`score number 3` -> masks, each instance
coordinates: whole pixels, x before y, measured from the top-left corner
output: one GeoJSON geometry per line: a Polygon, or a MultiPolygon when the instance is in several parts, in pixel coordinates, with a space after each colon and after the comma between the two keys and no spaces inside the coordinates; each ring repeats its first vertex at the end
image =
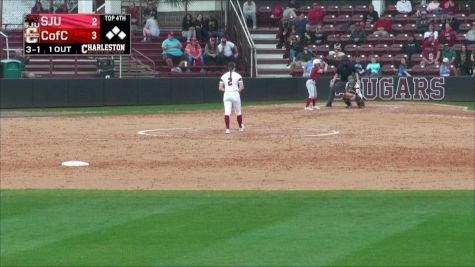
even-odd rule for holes
{"type": "Polygon", "coordinates": [[[96,31],[93,31],[92,34],[92,40],[96,40],[97,39],[97,35],[96,31]]]}

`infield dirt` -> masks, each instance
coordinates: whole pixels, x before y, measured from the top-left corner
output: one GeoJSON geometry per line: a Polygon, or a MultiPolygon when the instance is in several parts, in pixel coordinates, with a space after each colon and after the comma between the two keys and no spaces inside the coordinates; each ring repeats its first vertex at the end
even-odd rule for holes
{"type": "Polygon", "coordinates": [[[384,189],[405,190],[474,189],[475,166],[475,113],[458,107],[427,104],[369,102],[364,109],[344,109],[341,104],[315,111],[304,111],[303,106],[297,104],[245,107],[243,111],[246,132],[238,132],[234,115],[232,119],[232,134],[225,135],[222,111],[189,112],[163,115],[83,117],[1,117],[0,122],[1,189],[37,188],[194,190],[345,190],[384,189]],[[74,168],[61,166],[61,161],[78,160],[89,162],[90,167],[74,168]],[[146,135],[139,135],[139,131],[146,131],[146,135]]]}

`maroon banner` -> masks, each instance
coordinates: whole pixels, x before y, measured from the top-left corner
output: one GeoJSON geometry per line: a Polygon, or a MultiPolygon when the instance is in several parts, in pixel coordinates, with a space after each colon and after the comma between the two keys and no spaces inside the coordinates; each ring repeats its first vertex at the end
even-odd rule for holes
{"type": "Polygon", "coordinates": [[[68,43],[100,43],[100,30],[98,29],[77,28],[75,29],[72,28],[66,29],[54,27],[40,27],[39,36],[39,43],[53,43],[57,44],[68,43]]]}
{"type": "Polygon", "coordinates": [[[57,27],[63,29],[76,29],[80,28],[87,29],[93,29],[100,30],[100,15],[96,15],[92,14],[93,15],[75,14],[39,14],[39,24],[40,28],[45,27],[57,27]]]}

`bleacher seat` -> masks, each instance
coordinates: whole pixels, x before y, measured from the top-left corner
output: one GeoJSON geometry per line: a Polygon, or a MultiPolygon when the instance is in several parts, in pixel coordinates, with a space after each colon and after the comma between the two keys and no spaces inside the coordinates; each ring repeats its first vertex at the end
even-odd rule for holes
{"type": "Polygon", "coordinates": [[[351,20],[353,23],[360,22],[363,20],[363,15],[361,14],[354,14],[353,16],[352,14],[351,20]]]}
{"type": "Polygon", "coordinates": [[[380,54],[388,54],[389,52],[389,46],[386,41],[385,43],[380,43],[375,45],[373,49],[374,52],[380,54]]]}
{"type": "Polygon", "coordinates": [[[392,44],[389,48],[389,52],[394,54],[395,53],[401,52],[402,50],[403,44],[401,43],[396,43],[392,44]]]}
{"type": "Polygon", "coordinates": [[[396,9],[395,5],[387,5],[385,10],[384,14],[388,14],[395,15],[399,12],[396,9]]]}
{"type": "Polygon", "coordinates": [[[365,5],[356,5],[354,8],[354,13],[357,14],[363,14],[366,10],[367,12],[368,7],[365,5]]]}
{"type": "Polygon", "coordinates": [[[338,16],[340,11],[340,9],[338,5],[334,5],[326,7],[325,12],[325,14],[338,16]]]}
{"type": "Polygon", "coordinates": [[[397,24],[393,24],[392,27],[392,31],[396,33],[396,34],[404,32],[404,28],[403,24],[399,23],[397,24]]]}
{"type": "Polygon", "coordinates": [[[351,22],[351,15],[347,14],[343,14],[339,15],[336,19],[336,22],[339,24],[351,22]]]}
{"type": "Polygon", "coordinates": [[[394,70],[395,66],[396,65],[390,64],[384,64],[386,65],[382,65],[381,70],[381,75],[386,76],[395,75],[396,71],[394,70]]]}
{"type": "Polygon", "coordinates": [[[463,23],[465,24],[460,24],[459,27],[459,32],[465,33],[471,29],[471,24],[467,23],[463,23]]]}
{"type": "Polygon", "coordinates": [[[339,12],[340,16],[342,14],[346,14],[350,16],[350,18],[353,14],[354,9],[352,5],[345,5],[340,8],[339,12]]]}

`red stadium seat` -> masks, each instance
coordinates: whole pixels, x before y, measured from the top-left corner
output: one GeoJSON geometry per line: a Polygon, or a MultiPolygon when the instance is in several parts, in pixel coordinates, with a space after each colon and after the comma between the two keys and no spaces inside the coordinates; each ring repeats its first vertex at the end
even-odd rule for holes
{"type": "Polygon", "coordinates": [[[389,14],[385,13],[382,17],[381,15],[381,18],[392,22],[394,17],[394,16],[393,14],[389,14]]]}
{"type": "Polygon", "coordinates": [[[471,45],[467,45],[467,50],[470,51],[475,52],[475,44],[469,44],[471,45]]]}
{"type": "Polygon", "coordinates": [[[410,34],[414,33],[413,32],[417,30],[417,28],[415,24],[406,24],[404,27],[404,32],[410,34]]]}
{"type": "Polygon", "coordinates": [[[416,40],[419,42],[422,42],[423,38],[423,34],[419,33],[420,34],[416,34],[414,35],[416,40]]]}
{"type": "Polygon", "coordinates": [[[467,19],[467,16],[463,13],[458,13],[453,16],[460,22],[458,23],[464,24],[462,23],[466,23],[467,19]]]}
{"type": "Polygon", "coordinates": [[[467,23],[463,23],[465,24],[460,24],[459,27],[459,32],[461,32],[465,33],[471,29],[471,24],[467,23]]]}
{"type": "Polygon", "coordinates": [[[340,7],[337,5],[331,5],[333,6],[328,6],[325,10],[325,14],[338,16],[339,15],[340,7]]]}
{"type": "Polygon", "coordinates": [[[440,65],[438,64],[432,64],[434,65],[429,65],[425,67],[426,71],[425,74],[428,75],[432,76],[436,76],[440,74],[440,65]]]}
{"type": "Polygon", "coordinates": [[[360,47],[354,44],[347,44],[345,47],[345,51],[350,54],[354,55],[358,55],[360,51],[360,47]]]}
{"type": "Polygon", "coordinates": [[[381,72],[382,76],[391,76],[396,74],[395,65],[391,64],[386,64],[381,66],[381,72]]]}
{"type": "Polygon", "coordinates": [[[471,23],[475,21],[475,13],[471,13],[473,14],[468,15],[466,21],[467,23],[471,23]]]}
{"type": "Polygon", "coordinates": [[[378,43],[380,44],[376,44],[373,49],[374,52],[380,54],[388,54],[389,52],[389,45],[385,43],[378,43]]]}
{"type": "Polygon", "coordinates": [[[341,14],[343,15],[339,15],[336,19],[336,22],[339,24],[343,23],[347,23],[351,22],[351,15],[349,14],[341,14]]]}
{"type": "Polygon", "coordinates": [[[350,41],[350,35],[348,34],[344,34],[340,36],[340,38],[341,42],[346,43],[350,41]]]}
{"type": "Polygon", "coordinates": [[[459,44],[454,44],[451,48],[451,50],[458,52],[460,52],[462,48],[462,44],[458,43],[459,44]]]}
{"type": "Polygon", "coordinates": [[[340,8],[339,12],[340,16],[342,14],[347,14],[351,16],[353,15],[354,7],[351,5],[345,5],[340,8]]]}
{"type": "Polygon", "coordinates": [[[366,5],[356,5],[354,9],[354,14],[362,14],[369,9],[368,8],[366,5]]]}
{"type": "Polygon", "coordinates": [[[380,37],[377,36],[373,34],[369,34],[368,36],[367,34],[367,43],[375,45],[376,44],[379,42],[380,37]]]}
{"type": "Polygon", "coordinates": [[[396,14],[394,17],[393,22],[396,23],[402,23],[404,24],[408,22],[410,16],[409,16],[406,14],[396,14]]]}
{"type": "Polygon", "coordinates": [[[394,42],[404,43],[410,39],[410,35],[406,33],[401,33],[397,35],[394,40],[396,41],[394,42]]]}
{"type": "Polygon", "coordinates": [[[394,15],[398,14],[398,10],[397,12],[395,5],[387,5],[384,13],[385,15],[388,14],[394,15]]]}
{"type": "Polygon", "coordinates": [[[304,7],[300,7],[298,11],[300,13],[302,13],[307,14],[310,9],[312,9],[312,6],[302,6],[304,7]]]}
{"type": "Polygon", "coordinates": [[[394,57],[390,54],[384,54],[379,58],[379,62],[382,64],[393,64],[391,65],[395,64],[394,59],[394,57]]]}
{"type": "Polygon", "coordinates": [[[352,16],[351,19],[351,20],[353,23],[360,22],[363,20],[363,15],[361,14],[356,14],[352,16]]]}
{"type": "Polygon", "coordinates": [[[420,54],[413,54],[411,57],[411,62],[414,63],[420,63],[418,62],[422,61],[422,55],[420,54]]]}
{"type": "Polygon", "coordinates": [[[404,26],[400,23],[396,24],[393,24],[392,27],[392,31],[396,33],[396,34],[401,33],[404,31],[404,26]]]}
{"type": "Polygon", "coordinates": [[[362,44],[360,47],[360,49],[361,53],[366,54],[370,54],[374,52],[374,48],[372,44],[362,44]]]}
{"type": "Polygon", "coordinates": [[[465,35],[467,34],[464,33],[457,33],[456,36],[456,41],[459,43],[463,43],[465,39],[465,35]]]}
{"type": "Polygon", "coordinates": [[[332,24],[326,24],[322,27],[322,31],[328,34],[335,34],[336,31],[334,30],[336,29],[334,25],[332,24]]]}
{"type": "Polygon", "coordinates": [[[411,63],[409,61],[408,63],[407,56],[406,54],[398,53],[400,54],[396,54],[394,57],[394,61],[397,66],[401,60],[401,58],[406,58],[406,62],[407,64],[411,63]]]}
{"type": "Polygon", "coordinates": [[[337,20],[337,16],[335,15],[325,15],[325,17],[323,19],[323,23],[326,24],[333,24],[335,25],[337,20]]]}
{"type": "Polygon", "coordinates": [[[329,49],[329,45],[319,45],[321,46],[317,46],[314,50],[317,54],[318,55],[324,55],[322,54],[328,55],[329,49]]]}
{"type": "Polygon", "coordinates": [[[401,43],[396,43],[392,44],[389,48],[389,52],[395,54],[393,53],[398,53],[402,51],[403,44],[401,43]]]}

